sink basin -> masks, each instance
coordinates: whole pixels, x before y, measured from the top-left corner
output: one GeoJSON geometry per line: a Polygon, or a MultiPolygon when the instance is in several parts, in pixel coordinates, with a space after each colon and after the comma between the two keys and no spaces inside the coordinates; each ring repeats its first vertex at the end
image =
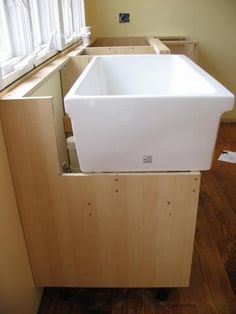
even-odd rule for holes
{"type": "Polygon", "coordinates": [[[142,171],[179,171],[206,170],[210,168],[220,119],[223,112],[233,109],[234,97],[229,91],[197,65],[185,56],[179,55],[118,55],[114,56],[95,56],[73,86],[65,98],[65,110],[71,118],[76,147],[82,172],[119,172],[142,171]]]}

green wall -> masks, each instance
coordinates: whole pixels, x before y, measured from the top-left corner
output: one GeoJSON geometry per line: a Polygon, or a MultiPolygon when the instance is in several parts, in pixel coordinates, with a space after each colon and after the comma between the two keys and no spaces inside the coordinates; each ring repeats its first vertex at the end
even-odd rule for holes
{"type": "MultiPolygon", "coordinates": [[[[233,92],[236,95],[236,0],[135,0],[85,0],[86,18],[87,25],[92,25],[92,37],[127,36],[146,36],[155,35],[164,36],[185,35],[193,38],[199,41],[200,47],[198,62],[201,66],[233,92]],[[130,12],[130,24],[120,24],[118,21],[119,12],[130,12]]],[[[236,121],[236,108],[233,111],[224,115],[225,120],[232,120],[236,121]]]]}

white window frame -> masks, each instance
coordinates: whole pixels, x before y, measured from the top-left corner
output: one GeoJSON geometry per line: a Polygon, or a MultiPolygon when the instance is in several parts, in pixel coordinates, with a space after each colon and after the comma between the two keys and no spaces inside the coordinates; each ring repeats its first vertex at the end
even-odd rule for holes
{"type": "Polygon", "coordinates": [[[59,50],[62,50],[81,39],[81,27],[85,26],[85,19],[84,0],[59,0],[58,3],[58,8],[59,14],[61,17],[58,22],[59,22],[60,26],[57,28],[60,28],[60,35],[58,39],[58,44],[59,50]],[[70,29],[70,33],[66,35],[65,24],[63,19],[65,15],[67,15],[67,19],[70,19],[70,23],[69,27],[70,29]],[[71,16],[69,16],[69,12],[65,12],[64,7],[65,3],[66,4],[71,8],[71,16]]]}
{"type": "Polygon", "coordinates": [[[12,51],[11,58],[6,59],[5,61],[1,63],[1,67],[0,69],[2,78],[0,82],[0,89],[2,89],[21,76],[33,69],[33,65],[31,61],[29,56],[32,49],[31,42],[32,42],[30,30],[30,25],[24,1],[28,0],[0,0],[0,1],[4,2],[4,16],[7,20],[8,31],[10,39],[15,38],[11,42],[12,51]]]}
{"type": "MultiPolygon", "coordinates": [[[[37,8],[37,9],[34,13],[34,17],[37,21],[38,42],[34,46],[33,52],[34,58],[33,63],[35,67],[40,64],[57,53],[57,48],[55,38],[56,31],[55,30],[55,23],[54,12],[55,8],[54,4],[55,0],[28,0],[29,4],[34,2],[34,9],[37,8]]],[[[30,16],[32,21],[32,13],[30,16]]],[[[33,25],[32,28],[33,30],[33,25]]]]}
{"type": "Polygon", "coordinates": [[[30,18],[31,29],[33,44],[34,49],[36,49],[40,47],[43,43],[42,37],[41,22],[39,14],[40,10],[39,5],[40,4],[38,0],[28,0],[29,9],[28,9],[30,12],[29,16],[30,18]]]}
{"type": "Polygon", "coordinates": [[[60,51],[79,40],[81,37],[80,27],[85,26],[84,9],[84,0],[0,0],[4,7],[4,20],[1,24],[5,23],[3,34],[7,34],[4,36],[12,40],[9,43],[9,53],[0,64],[0,91],[19,77],[23,75],[60,51]],[[65,37],[65,28],[63,20],[63,5],[62,1],[67,1],[70,6],[69,19],[69,31],[65,37]],[[36,34],[37,39],[32,38],[36,34]],[[32,24],[36,21],[36,25],[32,24]]]}
{"type": "Polygon", "coordinates": [[[5,5],[3,0],[0,0],[0,10],[2,13],[0,17],[0,27],[2,30],[2,39],[5,44],[4,43],[5,48],[5,52],[3,53],[2,51],[2,58],[0,58],[0,63],[5,61],[11,58],[13,55],[12,47],[10,39],[10,35],[8,25],[6,10],[5,5]]]}
{"type": "Polygon", "coordinates": [[[85,15],[84,0],[72,0],[72,10],[74,14],[73,22],[74,24],[74,29],[76,32],[80,32],[81,31],[81,27],[85,27],[86,24],[85,19],[85,15]]]}
{"type": "Polygon", "coordinates": [[[72,4],[72,0],[62,0],[63,21],[64,31],[65,41],[67,42],[68,38],[70,41],[70,38],[73,33],[73,19],[72,4]]]}

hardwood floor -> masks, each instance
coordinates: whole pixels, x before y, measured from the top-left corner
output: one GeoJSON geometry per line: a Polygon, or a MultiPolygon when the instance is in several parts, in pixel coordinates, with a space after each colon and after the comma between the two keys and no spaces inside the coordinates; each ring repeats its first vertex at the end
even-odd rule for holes
{"type": "Polygon", "coordinates": [[[236,151],[236,124],[221,124],[212,169],[202,173],[201,189],[192,268],[190,288],[172,289],[168,301],[164,302],[156,300],[156,289],[72,289],[69,296],[64,295],[64,301],[60,296],[60,289],[52,288],[45,289],[40,308],[39,314],[107,313],[122,314],[150,313],[171,314],[236,314],[236,197],[236,165],[216,160],[223,149],[236,151]]]}

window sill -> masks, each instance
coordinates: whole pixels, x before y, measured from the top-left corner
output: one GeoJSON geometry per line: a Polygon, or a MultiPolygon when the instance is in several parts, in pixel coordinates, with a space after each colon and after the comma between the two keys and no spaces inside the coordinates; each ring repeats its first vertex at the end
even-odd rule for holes
{"type": "Polygon", "coordinates": [[[49,59],[56,55],[58,53],[57,50],[53,49],[55,50],[52,50],[46,53],[45,55],[41,56],[40,56],[33,61],[35,62],[33,62],[35,67],[36,67],[45,62],[49,59]]]}
{"type": "Polygon", "coordinates": [[[92,43],[92,39],[89,43],[85,44],[78,42],[69,47],[63,51],[54,55],[51,59],[47,60],[39,65],[35,68],[31,70],[23,77],[19,78],[13,83],[9,86],[0,92],[0,98],[6,99],[7,98],[17,98],[30,96],[42,83],[44,81],[51,77],[54,73],[62,68],[67,62],[69,58],[73,56],[80,55],[88,45],[92,43]]]}
{"type": "MultiPolygon", "coordinates": [[[[24,58],[21,57],[15,58],[4,63],[2,67],[2,77],[0,80],[0,95],[3,91],[3,90],[11,84],[13,84],[24,75],[35,68],[36,68],[44,63],[45,63],[54,56],[56,55],[60,55],[77,45],[81,42],[81,37],[73,37],[67,42],[65,47],[63,51],[59,52],[58,51],[54,49],[48,52],[41,56],[40,55],[30,62],[30,64],[23,65],[23,68],[21,68],[20,63],[21,61],[24,62],[24,58]],[[19,62],[19,70],[17,67],[19,62]],[[15,66],[16,70],[12,70],[15,66]]],[[[1,73],[1,68],[0,71],[1,73]]]]}
{"type": "Polygon", "coordinates": [[[0,82],[0,91],[7,87],[9,85],[13,82],[15,81],[27,73],[31,71],[34,67],[32,64],[30,64],[24,67],[24,68],[19,70],[15,70],[11,72],[8,74],[6,74],[0,82]]]}

